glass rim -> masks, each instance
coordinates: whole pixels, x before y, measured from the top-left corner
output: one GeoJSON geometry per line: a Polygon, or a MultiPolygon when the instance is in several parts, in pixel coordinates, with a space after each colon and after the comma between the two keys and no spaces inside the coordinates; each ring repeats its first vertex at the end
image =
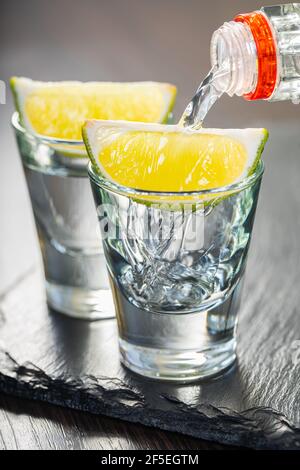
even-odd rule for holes
{"type": "Polygon", "coordinates": [[[169,197],[173,199],[184,197],[193,199],[206,196],[210,199],[214,196],[217,197],[240,192],[245,189],[252,186],[255,182],[261,178],[264,172],[264,164],[263,160],[260,160],[254,172],[250,175],[242,179],[242,181],[225,186],[214,188],[197,191],[176,192],[164,191],[154,191],[150,190],[148,191],[130,187],[123,186],[110,180],[103,176],[99,175],[97,168],[91,161],[88,164],[88,173],[90,178],[98,187],[103,188],[112,192],[126,196],[147,197],[147,196],[161,198],[159,197],[168,198],[169,197]]]}
{"type": "Polygon", "coordinates": [[[58,138],[53,138],[45,136],[39,134],[35,134],[29,131],[23,127],[20,121],[20,115],[18,111],[14,111],[11,118],[11,123],[14,129],[26,136],[37,141],[44,144],[53,145],[65,145],[77,147],[81,147],[85,144],[83,140],[70,140],[58,138]]]}
{"type": "MultiPolygon", "coordinates": [[[[172,199],[180,197],[188,197],[193,198],[206,196],[211,198],[213,196],[217,197],[225,194],[239,192],[253,185],[262,175],[264,171],[264,165],[263,160],[260,160],[254,172],[250,175],[242,179],[242,181],[225,186],[198,191],[173,192],[171,191],[148,191],[124,186],[110,180],[99,174],[94,164],[88,159],[88,155],[83,157],[88,163],[88,174],[95,184],[108,190],[116,193],[131,196],[143,197],[147,196],[158,197],[171,197],[172,199]]],[[[66,145],[83,148],[84,140],[69,140],[57,138],[46,137],[38,134],[34,134],[25,129],[20,122],[20,116],[17,110],[12,115],[11,121],[13,128],[24,135],[41,143],[48,145],[66,145]]]]}

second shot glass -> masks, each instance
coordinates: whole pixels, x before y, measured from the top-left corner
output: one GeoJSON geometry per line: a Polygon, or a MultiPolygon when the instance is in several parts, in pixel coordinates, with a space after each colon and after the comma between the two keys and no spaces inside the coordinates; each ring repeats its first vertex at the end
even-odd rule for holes
{"type": "Polygon", "coordinates": [[[83,142],[66,141],[34,135],[24,129],[20,123],[18,113],[14,113],[12,123],[22,161],[36,223],[43,260],[46,282],[47,303],[55,310],[73,317],[89,320],[105,319],[115,316],[114,307],[105,264],[100,232],[87,173],[87,157],[83,142]]]}

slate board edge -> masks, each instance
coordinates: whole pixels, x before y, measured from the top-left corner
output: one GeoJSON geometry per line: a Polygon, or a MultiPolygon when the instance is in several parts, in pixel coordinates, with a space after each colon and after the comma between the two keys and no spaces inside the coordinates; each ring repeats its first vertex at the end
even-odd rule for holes
{"type": "Polygon", "coordinates": [[[139,423],[150,427],[154,427],[224,444],[260,449],[300,449],[300,430],[289,423],[283,415],[270,408],[257,408],[238,413],[232,411],[209,406],[194,407],[169,396],[161,397],[173,404],[173,410],[169,411],[160,410],[149,407],[141,394],[129,388],[118,379],[88,377],[78,380],[68,376],[53,378],[40,369],[29,363],[17,364],[8,353],[3,350],[0,354],[0,391],[17,397],[46,402],[56,405],[100,415],[104,415],[135,423],[139,423]]]}

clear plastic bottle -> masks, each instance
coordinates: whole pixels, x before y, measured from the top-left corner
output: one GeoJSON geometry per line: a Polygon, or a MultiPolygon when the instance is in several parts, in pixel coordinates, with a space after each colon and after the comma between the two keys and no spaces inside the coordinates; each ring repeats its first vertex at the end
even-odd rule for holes
{"type": "Polygon", "coordinates": [[[211,45],[211,56],[212,66],[220,71],[218,80],[216,84],[220,90],[231,95],[242,95],[249,100],[263,99],[272,101],[279,100],[291,100],[296,103],[300,103],[300,3],[295,3],[264,7],[260,10],[247,14],[238,15],[233,21],[225,23],[213,35],[211,45]]]}

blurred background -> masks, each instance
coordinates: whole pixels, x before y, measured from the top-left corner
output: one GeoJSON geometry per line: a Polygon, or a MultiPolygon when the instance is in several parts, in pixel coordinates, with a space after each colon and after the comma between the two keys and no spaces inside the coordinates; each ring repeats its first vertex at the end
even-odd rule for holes
{"type": "MultiPolygon", "coordinates": [[[[86,81],[90,80],[123,81],[151,80],[172,82],[178,86],[178,99],[174,114],[177,119],[200,82],[208,72],[210,65],[209,51],[211,35],[223,22],[231,19],[238,13],[251,11],[260,8],[262,4],[254,0],[238,1],[160,0],[1,0],[0,17],[0,79],[6,83],[6,104],[0,104],[0,140],[1,144],[0,171],[0,293],[17,282],[17,277],[31,269],[39,255],[35,239],[36,235],[27,191],[10,124],[13,106],[8,84],[11,75],[20,75],[42,80],[57,80],[76,79],[86,81]],[[14,246],[13,252],[7,249],[9,243],[14,246]]],[[[245,102],[242,98],[230,98],[224,96],[210,113],[205,125],[213,127],[267,127],[272,135],[278,125],[288,127],[300,123],[300,107],[288,103],[245,102]]],[[[277,2],[261,0],[266,6],[277,2]]]]}

